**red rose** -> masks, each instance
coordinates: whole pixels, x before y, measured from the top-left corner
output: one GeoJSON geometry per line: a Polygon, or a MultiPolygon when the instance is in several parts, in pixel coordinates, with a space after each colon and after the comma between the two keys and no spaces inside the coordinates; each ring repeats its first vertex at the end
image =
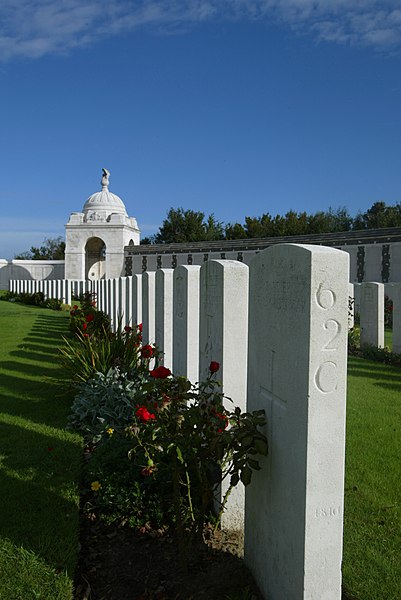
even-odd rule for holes
{"type": "Polygon", "coordinates": [[[155,420],[156,418],[154,414],[149,412],[149,410],[144,406],[140,406],[142,407],[138,407],[135,413],[135,414],[141,422],[146,422],[150,420],[155,420]]]}
{"type": "Polygon", "coordinates": [[[88,323],[93,321],[94,319],[94,315],[90,313],[88,314],[87,314],[85,318],[88,323]]]}
{"type": "Polygon", "coordinates": [[[155,378],[159,378],[162,379],[167,378],[170,374],[171,376],[171,371],[167,368],[163,366],[160,366],[155,369],[151,371],[150,370],[150,375],[155,378]]]}
{"type": "Polygon", "coordinates": [[[209,368],[211,374],[212,374],[216,373],[219,369],[220,368],[220,364],[216,361],[211,361],[209,368]]]}
{"type": "Polygon", "coordinates": [[[153,355],[153,349],[151,345],[147,344],[141,348],[141,356],[144,358],[151,358],[153,355]]]}
{"type": "Polygon", "coordinates": [[[74,309],[72,310],[77,310],[78,309],[78,305],[74,305],[72,308],[74,309]]]}
{"type": "Polygon", "coordinates": [[[126,325],[124,328],[125,332],[127,333],[131,333],[132,329],[130,326],[126,325]]]}

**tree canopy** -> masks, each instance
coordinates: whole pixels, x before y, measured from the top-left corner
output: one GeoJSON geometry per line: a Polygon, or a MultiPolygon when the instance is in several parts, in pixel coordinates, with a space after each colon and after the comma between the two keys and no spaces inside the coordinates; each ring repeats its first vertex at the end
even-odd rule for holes
{"type": "Polygon", "coordinates": [[[32,246],[30,250],[15,256],[14,259],[27,260],[64,260],[65,256],[65,243],[62,237],[60,236],[55,238],[45,238],[41,246],[37,247],[32,246]]]}
{"type": "Polygon", "coordinates": [[[224,239],[230,240],[239,239],[329,233],[348,231],[360,229],[369,229],[401,226],[401,203],[389,207],[384,201],[376,202],[365,213],[359,212],[354,218],[350,215],[346,207],[321,211],[311,214],[290,210],[283,216],[266,213],[259,217],[246,216],[243,224],[237,222],[224,225],[216,220],[213,214],[206,218],[204,212],[170,208],[166,218],[156,235],[143,239],[141,243],[175,243],[197,241],[206,241],[224,239]]]}
{"type": "Polygon", "coordinates": [[[205,221],[205,215],[202,211],[185,210],[181,207],[176,209],[170,208],[166,218],[154,238],[154,243],[176,243],[200,241],[208,241],[222,239],[224,238],[224,229],[222,223],[217,222],[213,214],[209,215],[205,221]]]}

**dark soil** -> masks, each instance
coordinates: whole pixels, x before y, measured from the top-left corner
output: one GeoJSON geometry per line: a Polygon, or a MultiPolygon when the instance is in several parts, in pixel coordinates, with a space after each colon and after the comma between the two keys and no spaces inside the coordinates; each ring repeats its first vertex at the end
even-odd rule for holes
{"type": "Polygon", "coordinates": [[[183,568],[183,561],[179,559],[176,544],[171,535],[160,530],[135,531],[129,528],[109,525],[82,517],[81,530],[81,553],[75,585],[75,600],[263,600],[244,562],[239,556],[241,552],[241,545],[235,535],[228,536],[219,531],[214,535],[210,527],[206,529],[204,534],[205,542],[197,544],[187,556],[187,568],[183,568]]]}

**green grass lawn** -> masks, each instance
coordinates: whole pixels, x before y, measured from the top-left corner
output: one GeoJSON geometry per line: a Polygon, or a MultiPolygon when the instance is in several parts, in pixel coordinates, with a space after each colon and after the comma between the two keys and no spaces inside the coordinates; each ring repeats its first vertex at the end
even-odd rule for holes
{"type": "Polygon", "coordinates": [[[401,600],[401,592],[401,369],[357,358],[349,357],[347,421],[346,477],[344,540],[344,560],[343,569],[344,585],[351,597],[360,600],[401,600]]]}
{"type": "Polygon", "coordinates": [[[82,443],[80,437],[64,430],[72,396],[65,394],[64,374],[57,357],[62,336],[68,329],[68,314],[6,302],[0,302],[0,569],[0,600],[70,600],[72,596],[72,584],[78,553],[78,486],[82,453],[82,443]]]}
{"type": "MultiPolygon", "coordinates": [[[[82,445],[80,437],[64,430],[72,395],[65,395],[65,375],[58,361],[58,350],[62,334],[67,331],[68,314],[4,302],[0,303],[0,600],[71,600],[73,576],[78,554],[78,481],[81,467],[82,445]]],[[[347,418],[346,479],[343,578],[348,598],[358,600],[401,600],[401,462],[401,370],[351,356],[349,363],[347,418]]]]}

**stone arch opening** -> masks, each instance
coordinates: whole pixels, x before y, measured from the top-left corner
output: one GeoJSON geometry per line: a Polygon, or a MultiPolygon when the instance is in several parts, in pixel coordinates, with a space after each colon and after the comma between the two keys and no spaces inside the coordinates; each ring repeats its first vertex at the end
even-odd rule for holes
{"type": "Polygon", "coordinates": [[[85,278],[91,280],[104,279],[106,270],[105,268],[106,264],[106,246],[104,241],[100,238],[96,237],[92,237],[87,242],[85,248],[85,278]]]}

